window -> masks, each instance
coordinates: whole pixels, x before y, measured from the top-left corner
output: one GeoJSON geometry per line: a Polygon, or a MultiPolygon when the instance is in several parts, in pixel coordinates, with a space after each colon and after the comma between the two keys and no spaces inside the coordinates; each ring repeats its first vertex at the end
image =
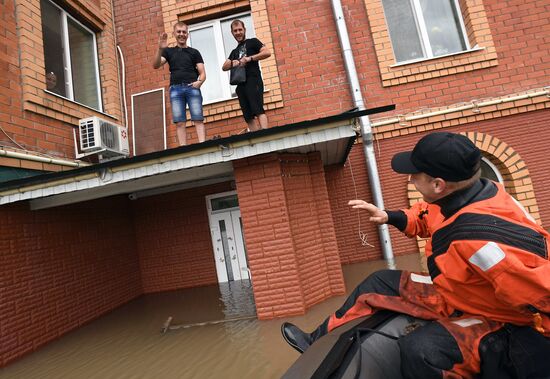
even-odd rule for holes
{"type": "Polygon", "coordinates": [[[230,25],[233,20],[238,19],[244,22],[246,29],[246,37],[249,38],[255,37],[255,33],[252,23],[250,13],[245,13],[224,18],[213,20],[198,24],[189,27],[189,45],[199,50],[204,60],[207,79],[201,88],[204,101],[204,103],[211,103],[230,99],[235,97],[235,86],[229,85],[229,72],[225,72],[221,70],[223,64],[233,49],[237,46],[237,42],[232,35],[230,25]]]}
{"type": "Polygon", "coordinates": [[[503,180],[502,176],[496,166],[486,158],[482,156],[481,163],[481,177],[486,178],[503,184],[503,180]]]}
{"type": "Polygon", "coordinates": [[[223,210],[225,210],[239,207],[238,199],[236,194],[232,194],[227,196],[211,198],[211,206],[212,212],[223,210]]]}
{"type": "Polygon", "coordinates": [[[94,33],[73,18],[65,11],[48,0],[41,0],[41,10],[47,90],[102,112],[98,66],[96,38],[94,33]]]}
{"type": "Polygon", "coordinates": [[[399,63],[431,58],[461,52],[469,49],[469,45],[465,35],[465,29],[460,10],[457,0],[382,0],[384,11],[396,61],[399,63]]]}

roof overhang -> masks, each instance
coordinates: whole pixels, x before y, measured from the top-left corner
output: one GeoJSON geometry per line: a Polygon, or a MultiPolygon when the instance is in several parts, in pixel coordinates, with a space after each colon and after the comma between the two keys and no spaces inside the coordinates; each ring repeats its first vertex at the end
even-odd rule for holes
{"type": "Polygon", "coordinates": [[[6,204],[22,201],[29,201],[31,209],[42,209],[116,195],[128,194],[131,199],[226,181],[233,180],[233,161],[258,155],[279,152],[299,153],[320,152],[324,166],[345,162],[357,135],[355,125],[356,118],[369,114],[382,112],[394,109],[392,105],[367,110],[348,112],[338,115],[229,137],[130,158],[115,160],[72,170],[41,175],[0,184],[0,204],[6,204]]]}

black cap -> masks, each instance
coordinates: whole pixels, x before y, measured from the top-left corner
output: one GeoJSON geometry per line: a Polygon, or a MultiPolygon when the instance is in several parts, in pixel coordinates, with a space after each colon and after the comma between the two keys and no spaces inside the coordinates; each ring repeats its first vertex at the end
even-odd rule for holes
{"type": "Polygon", "coordinates": [[[470,178],[477,172],[480,167],[481,152],[470,139],[465,136],[448,132],[435,132],[427,135],[420,139],[412,151],[404,152],[396,154],[393,158],[391,164],[392,169],[398,173],[407,174],[412,174],[422,172],[432,177],[454,182],[465,180],[470,178]]]}

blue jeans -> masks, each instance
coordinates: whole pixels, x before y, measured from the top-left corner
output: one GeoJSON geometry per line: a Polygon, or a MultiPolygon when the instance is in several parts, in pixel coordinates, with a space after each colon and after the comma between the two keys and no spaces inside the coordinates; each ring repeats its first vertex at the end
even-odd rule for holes
{"type": "Polygon", "coordinates": [[[185,109],[188,104],[191,116],[191,120],[196,121],[204,121],[202,103],[203,98],[200,90],[191,86],[191,84],[177,84],[170,86],[170,97],[173,122],[178,123],[186,121],[186,114],[185,109]]]}

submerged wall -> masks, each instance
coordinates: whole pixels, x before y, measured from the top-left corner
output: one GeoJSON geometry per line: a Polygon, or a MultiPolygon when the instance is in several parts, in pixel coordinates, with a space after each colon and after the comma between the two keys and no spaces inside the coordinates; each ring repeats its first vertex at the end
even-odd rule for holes
{"type": "Polygon", "coordinates": [[[142,291],[132,218],[125,198],[117,197],[37,211],[30,211],[27,204],[16,204],[0,208],[0,362],[1,366],[92,320],[140,295],[142,291]]]}

